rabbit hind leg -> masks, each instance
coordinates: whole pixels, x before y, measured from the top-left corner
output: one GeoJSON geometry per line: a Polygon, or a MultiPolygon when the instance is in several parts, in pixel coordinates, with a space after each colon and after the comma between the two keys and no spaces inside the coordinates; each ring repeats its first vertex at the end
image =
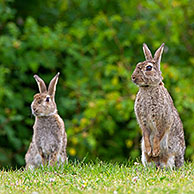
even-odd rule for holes
{"type": "Polygon", "coordinates": [[[49,165],[53,166],[57,164],[57,153],[55,152],[49,155],[49,165]]]}
{"type": "Polygon", "coordinates": [[[166,154],[167,155],[160,156],[159,161],[159,167],[163,169],[165,168],[168,169],[168,168],[173,169],[173,168],[175,165],[175,159],[174,155],[170,155],[166,154]]]}
{"type": "Polygon", "coordinates": [[[183,166],[184,162],[184,155],[182,154],[180,155],[175,156],[175,165],[177,168],[181,168],[179,167],[183,166]]]}
{"type": "Polygon", "coordinates": [[[31,142],[30,146],[27,153],[26,153],[25,157],[26,163],[26,167],[24,168],[28,169],[32,169],[32,170],[38,167],[42,164],[42,159],[34,143],[35,142],[31,142]]]}

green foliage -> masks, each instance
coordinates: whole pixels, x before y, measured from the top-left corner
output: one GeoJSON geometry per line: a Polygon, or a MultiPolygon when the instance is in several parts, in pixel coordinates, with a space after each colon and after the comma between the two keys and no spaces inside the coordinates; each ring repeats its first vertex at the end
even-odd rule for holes
{"type": "Polygon", "coordinates": [[[178,170],[157,170],[153,168],[146,169],[140,164],[136,162],[131,164],[127,163],[123,164],[113,163],[107,163],[97,160],[97,161],[88,163],[78,162],[70,163],[59,168],[58,167],[38,169],[33,171],[29,170],[3,171],[0,172],[0,185],[1,193],[11,193],[20,194],[21,192],[26,193],[76,193],[85,193],[94,194],[92,193],[107,194],[122,194],[139,193],[143,194],[152,193],[156,194],[160,193],[162,194],[171,193],[169,194],[178,193],[183,193],[187,194],[193,193],[194,187],[193,181],[194,173],[194,163],[186,163],[184,167],[178,170]]]}
{"type": "Polygon", "coordinates": [[[40,1],[32,0],[28,1],[28,9],[24,10],[25,0],[14,1],[2,0],[0,4],[0,29],[0,78],[0,165],[24,166],[24,155],[31,141],[34,118],[31,117],[30,105],[34,94],[39,91],[33,78],[33,74],[38,74],[48,83],[58,70],[61,74],[57,88],[56,98],[59,113],[64,119],[68,136],[68,155],[72,158],[82,159],[87,153],[89,159],[99,158],[103,160],[112,160],[121,161],[127,158],[135,158],[140,155],[140,145],[141,131],[137,124],[133,109],[135,96],[138,89],[131,81],[130,76],[137,62],[144,60],[141,43],[146,42],[152,50],[156,49],[162,42],[166,43],[162,64],[163,75],[165,84],[172,96],[183,121],[187,145],[186,158],[194,161],[194,133],[193,129],[194,117],[194,93],[192,89],[194,81],[193,69],[194,65],[194,41],[193,37],[194,15],[193,10],[194,6],[192,2],[183,0],[179,1],[172,0],[160,1],[132,1],[118,0],[104,1],[90,0],[80,1],[76,0],[64,1],[47,0],[44,6],[40,1]]]}

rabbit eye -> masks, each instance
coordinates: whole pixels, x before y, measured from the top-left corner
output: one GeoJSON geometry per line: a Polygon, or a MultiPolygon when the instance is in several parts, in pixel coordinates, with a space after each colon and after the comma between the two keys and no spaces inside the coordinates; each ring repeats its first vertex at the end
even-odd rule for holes
{"type": "Polygon", "coordinates": [[[147,65],[149,66],[146,66],[146,71],[151,71],[152,70],[152,66],[151,65],[147,65]]]}
{"type": "Polygon", "coordinates": [[[50,98],[51,97],[46,97],[46,102],[49,102],[50,98]]]}

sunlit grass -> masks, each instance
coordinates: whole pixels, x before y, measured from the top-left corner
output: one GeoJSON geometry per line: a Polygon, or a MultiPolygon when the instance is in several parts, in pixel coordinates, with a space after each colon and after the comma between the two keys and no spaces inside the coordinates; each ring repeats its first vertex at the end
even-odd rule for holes
{"type": "Polygon", "coordinates": [[[154,168],[145,168],[138,162],[121,164],[111,163],[107,163],[99,161],[91,162],[87,163],[74,161],[59,168],[55,167],[45,168],[34,170],[35,171],[21,169],[19,170],[7,170],[9,171],[2,170],[0,173],[0,193],[34,193],[32,194],[42,193],[111,193],[115,194],[120,193],[170,193],[194,193],[194,163],[186,163],[185,166],[178,170],[157,170],[154,168]]]}

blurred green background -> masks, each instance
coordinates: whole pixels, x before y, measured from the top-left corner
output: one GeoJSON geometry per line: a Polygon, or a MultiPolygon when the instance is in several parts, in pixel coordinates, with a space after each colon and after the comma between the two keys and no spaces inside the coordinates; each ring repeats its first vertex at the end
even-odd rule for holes
{"type": "Polygon", "coordinates": [[[102,160],[122,161],[139,157],[141,153],[140,148],[141,130],[137,124],[133,108],[135,98],[138,88],[131,81],[130,77],[137,63],[144,60],[141,43],[146,42],[153,52],[164,42],[166,43],[161,66],[165,85],[170,93],[179,112],[184,125],[187,148],[185,158],[194,161],[194,38],[194,5],[193,0],[159,0],[155,1],[149,0],[72,0],[0,0],[0,167],[20,167],[25,164],[24,157],[32,137],[34,119],[31,115],[30,105],[33,99],[33,95],[39,90],[32,75],[37,74],[47,82],[59,71],[61,73],[57,88],[56,97],[59,113],[65,122],[68,139],[68,146],[67,150],[70,160],[75,158],[82,160],[86,155],[88,160],[98,158],[102,160]]]}

